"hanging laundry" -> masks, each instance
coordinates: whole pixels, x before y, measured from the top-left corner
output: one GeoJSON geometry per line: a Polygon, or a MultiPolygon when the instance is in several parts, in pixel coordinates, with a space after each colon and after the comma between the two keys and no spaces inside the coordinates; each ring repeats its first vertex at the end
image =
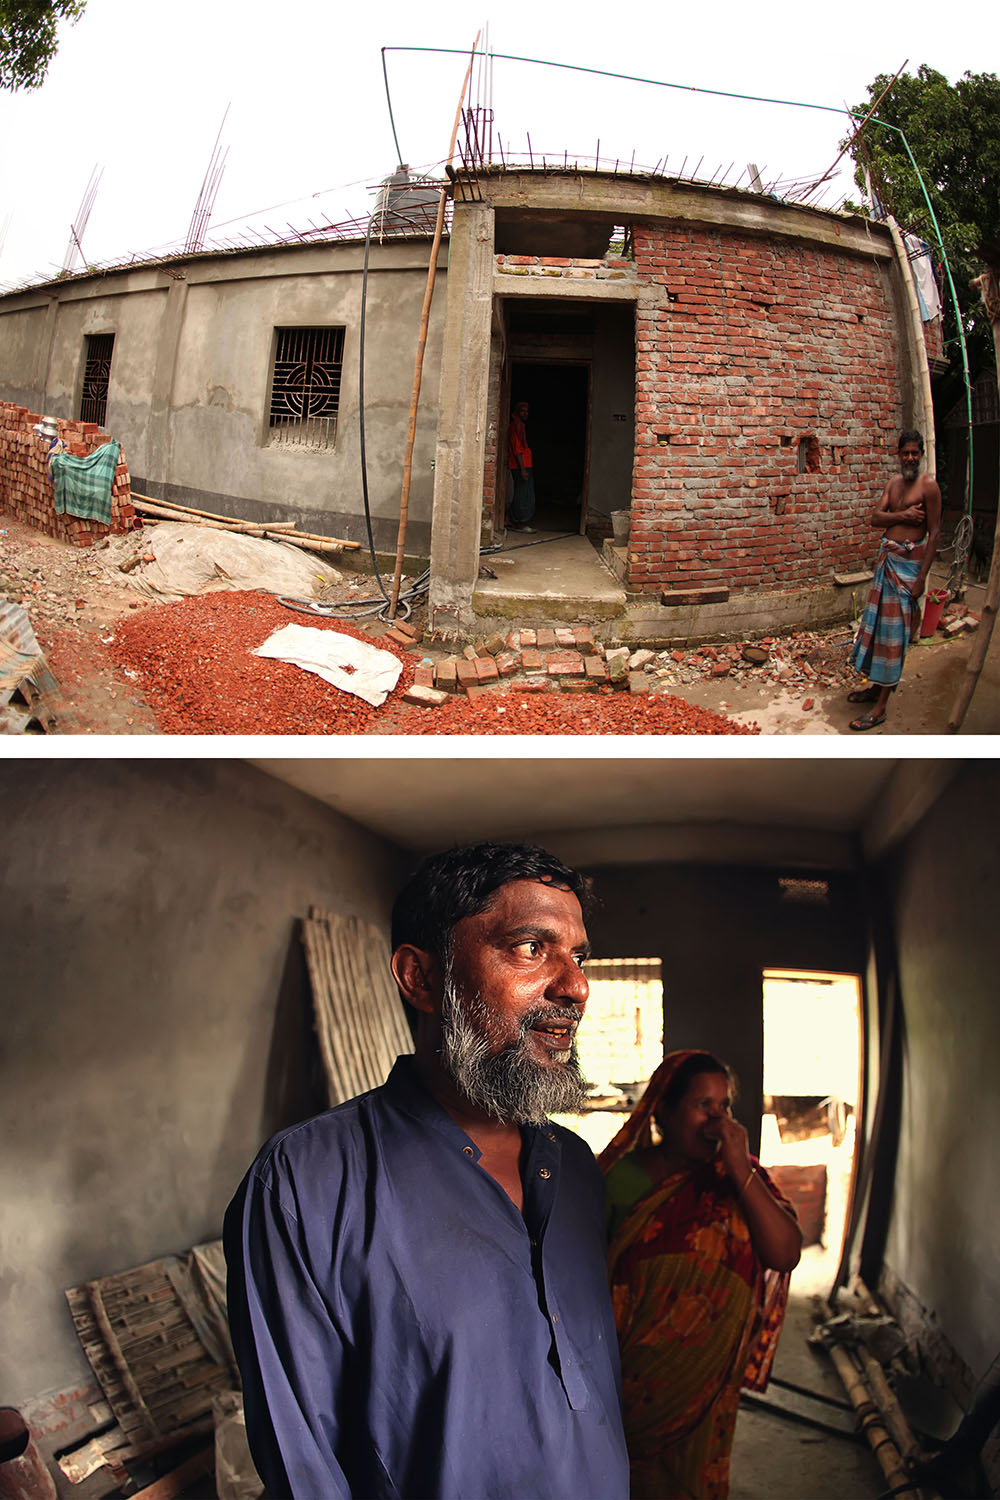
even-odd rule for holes
{"type": "Polygon", "coordinates": [[[112,486],[121,448],[120,443],[111,440],[82,458],[63,453],[53,456],[50,463],[55,491],[55,511],[60,514],[66,513],[85,519],[111,524],[112,486]]]}
{"type": "Polygon", "coordinates": [[[917,236],[907,233],[903,237],[916,286],[923,321],[927,322],[941,315],[942,307],[940,296],[934,273],[934,268],[929,245],[917,236]]]}

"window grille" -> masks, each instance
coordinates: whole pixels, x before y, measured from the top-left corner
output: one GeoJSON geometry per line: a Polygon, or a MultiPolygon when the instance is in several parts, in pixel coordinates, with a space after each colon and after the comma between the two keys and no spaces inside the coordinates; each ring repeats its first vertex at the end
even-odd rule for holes
{"type": "Polygon", "coordinates": [[[86,335],[86,355],[79,418],[80,422],[93,422],[102,427],[105,423],[111,363],[115,334],[86,335]]]}
{"type": "Polygon", "coordinates": [[[325,449],[334,446],[343,360],[344,328],[303,328],[277,328],[269,419],[271,444],[325,449]]]}
{"type": "Polygon", "coordinates": [[[829,882],[823,879],[806,879],[779,877],[778,881],[779,895],[782,901],[797,904],[825,907],[829,905],[829,882]]]}

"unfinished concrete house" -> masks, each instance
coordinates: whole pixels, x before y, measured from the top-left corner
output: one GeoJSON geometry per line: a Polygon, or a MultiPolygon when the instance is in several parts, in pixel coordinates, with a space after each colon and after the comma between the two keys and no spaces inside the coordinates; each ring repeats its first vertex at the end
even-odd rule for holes
{"type": "MultiPolygon", "coordinates": [[[[846,615],[873,549],[867,514],[893,466],[896,436],[903,425],[933,433],[926,340],[905,250],[896,227],[751,191],[655,174],[556,167],[500,167],[483,163],[452,177],[450,228],[431,305],[404,544],[411,577],[429,557],[432,623],[446,628],[492,618],[611,620],[622,638],[694,637],[815,624],[846,615]],[[495,579],[480,575],[491,550],[506,545],[507,429],[512,400],[529,401],[539,535],[495,579]]],[[[0,296],[0,397],[38,413],[97,421],[122,443],[135,491],[254,521],[292,519],[315,532],[364,542],[366,495],[376,548],[395,552],[414,360],[431,243],[426,221],[381,216],[366,244],[363,227],[286,244],[184,256],[63,278],[0,296]]]]}
{"type": "MultiPolygon", "coordinates": [[[[360,758],[323,761],[6,761],[1,773],[10,859],[0,879],[6,1004],[0,1105],[6,1154],[0,1256],[6,1293],[0,1389],[28,1421],[39,1459],[59,1475],[60,1494],[93,1500],[175,1465],[181,1440],[202,1454],[200,1498],[210,1494],[212,1403],[235,1383],[218,1328],[189,1318],[191,1249],[215,1242],[227,1201],[264,1138],[358,1090],[363,1048],[374,1076],[407,1041],[380,1026],[393,995],[386,968],[389,907],[419,854],[480,837],[527,837],[592,875],[600,904],[591,922],[591,997],[580,1037],[596,1092],[574,1129],[615,1129],[664,1048],[708,1047],[731,1061],[742,1079],[737,1111],[765,1160],[791,1179],[819,1269],[795,1291],[766,1408],[743,1411],[737,1429],[732,1500],[873,1497],[888,1489],[825,1352],[807,1348],[810,1288],[828,1296],[856,1274],[896,1319],[903,1344],[890,1375],[925,1454],[955,1436],[965,1411],[967,1447],[928,1494],[983,1495],[995,1419],[1000,1226],[989,1188],[998,1170],[998,928],[992,912],[1000,773],[992,760],[560,761],[557,790],[539,797],[540,762],[419,760],[406,765],[360,758]],[[319,965],[312,945],[317,926],[342,934],[319,965]],[[794,1384],[826,1398],[794,1397],[794,1384]]],[[[208,1251],[194,1265],[208,1279],[208,1251]]]]}

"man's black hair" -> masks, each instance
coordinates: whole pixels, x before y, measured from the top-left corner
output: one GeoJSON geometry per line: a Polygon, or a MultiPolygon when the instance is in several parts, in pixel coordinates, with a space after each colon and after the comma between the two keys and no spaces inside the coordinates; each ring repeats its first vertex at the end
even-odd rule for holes
{"type": "Polygon", "coordinates": [[[915,429],[907,429],[900,434],[897,446],[897,452],[901,451],[904,446],[909,443],[916,443],[919,447],[921,454],[925,452],[924,445],[924,441],[921,433],[915,429]]]}
{"type": "Polygon", "coordinates": [[[522,844],[485,842],[472,846],[458,847],[424,858],[397,896],[392,910],[391,941],[393,953],[402,944],[409,944],[433,955],[444,968],[450,955],[451,933],[458,921],[486,910],[498,889],[515,880],[534,880],[568,890],[577,896],[585,915],[591,904],[591,887],[589,878],[570,868],[543,849],[522,844]]]}

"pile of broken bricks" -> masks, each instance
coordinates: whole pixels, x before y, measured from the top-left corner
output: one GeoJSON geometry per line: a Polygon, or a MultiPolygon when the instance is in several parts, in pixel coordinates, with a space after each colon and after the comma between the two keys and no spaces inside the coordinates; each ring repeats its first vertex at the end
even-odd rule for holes
{"type": "MultiPolygon", "coordinates": [[[[854,632],[841,626],[828,631],[801,631],[765,637],[756,642],[714,643],[657,650],[602,643],[587,627],[555,627],[495,632],[436,662],[426,656],[415,670],[413,686],[403,695],[406,701],[428,707],[440,706],[458,692],[473,698],[505,684],[530,692],[585,692],[607,687],[634,693],[662,692],[707,679],[765,682],[793,690],[835,688],[860,681],[848,662],[854,632]]],[[[954,604],[943,615],[939,633],[949,636],[977,627],[978,619],[961,604],[954,604]]],[[[417,627],[396,622],[382,638],[384,642],[417,653],[424,635],[417,627]]]]}
{"type": "MultiPolygon", "coordinates": [[[[678,684],[723,677],[760,677],[792,685],[819,686],[846,676],[847,643],[841,630],[831,649],[837,664],[828,664],[832,643],[821,634],[805,633],[783,640],[768,637],[760,644],[709,644],[697,648],[657,650],[602,643],[588,627],[550,627],[493,633],[436,662],[427,657],[415,669],[413,686],[403,696],[406,701],[429,707],[438,706],[458,692],[474,698],[505,683],[525,692],[585,692],[605,688],[637,693],[664,692],[678,684]]],[[[384,643],[415,652],[423,638],[418,627],[396,624],[382,637],[384,643]]]]}
{"type": "Polygon", "coordinates": [[[949,638],[968,632],[975,631],[979,624],[979,617],[970,611],[962,601],[957,600],[947,605],[940,618],[936,632],[949,638]]]}

